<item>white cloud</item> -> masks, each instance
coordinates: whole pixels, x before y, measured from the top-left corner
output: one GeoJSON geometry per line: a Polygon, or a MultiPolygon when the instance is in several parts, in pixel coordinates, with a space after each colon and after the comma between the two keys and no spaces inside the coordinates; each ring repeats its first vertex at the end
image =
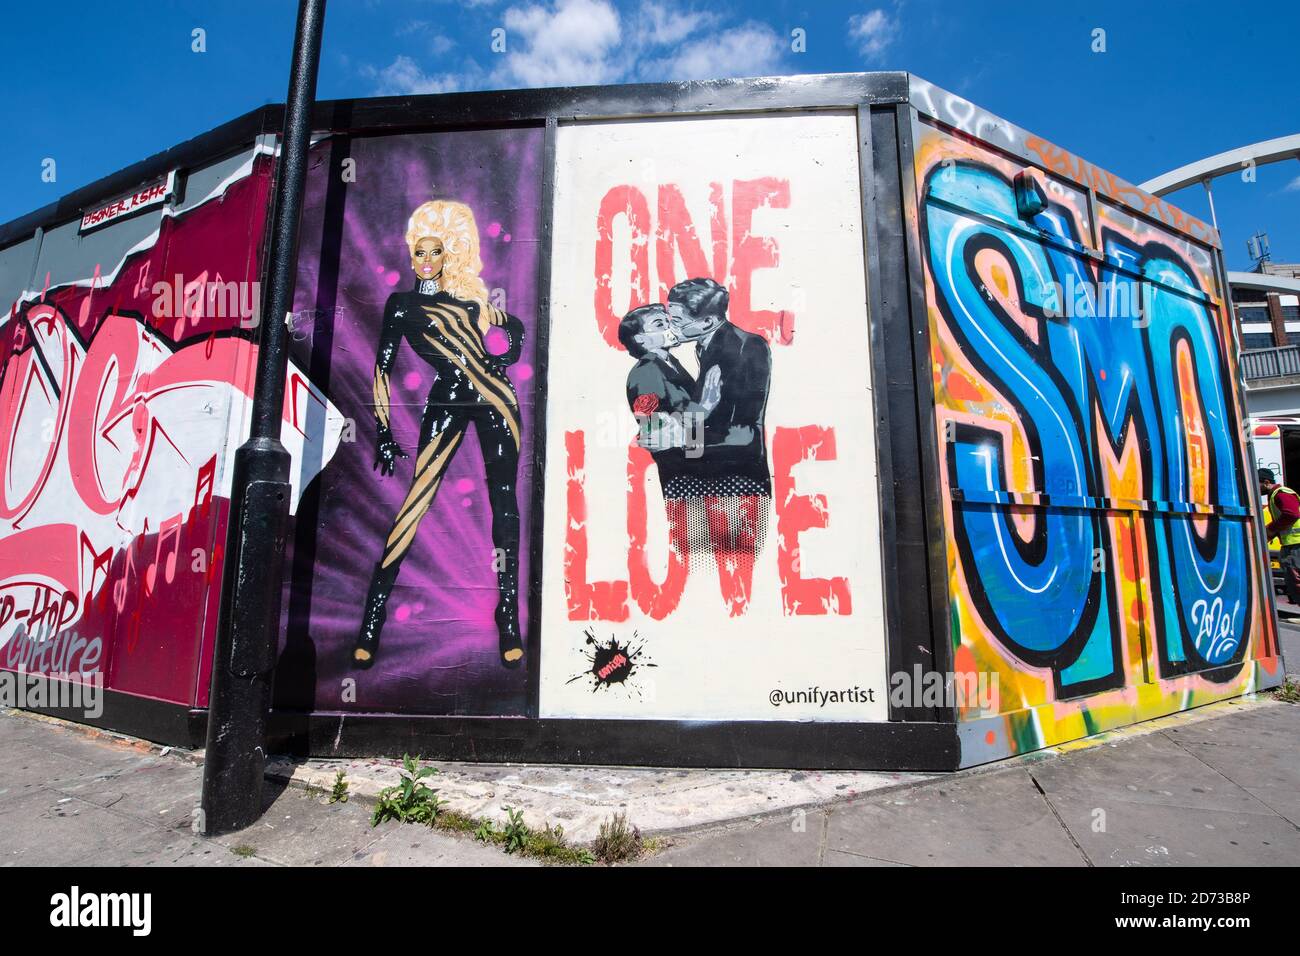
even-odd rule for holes
{"type": "Polygon", "coordinates": [[[682,45],[668,55],[645,65],[638,72],[638,78],[649,81],[666,81],[766,75],[778,72],[787,45],[768,24],[750,22],[732,29],[715,32],[682,45]]]}
{"type": "Polygon", "coordinates": [[[394,35],[400,38],[415,35],[422,36],[429,51],[435,55],[444,55],[452,50],[455,46],[455,42],[442,33],[438,27],[430,21],[418,20],[412,20],[397,29],[394,35]]]}
{"type": "Polygon", "coordinates": [[[504,65],[494,73],[502,83],[535,87],[598,84],[616,81],[625,73],[625,65],[615,56],[622,37],[619,13],[608,0],[554,0],[553,4],[537,4],[506,9],[504,20],[507,39],[504,65]]]}
{"type": "Polygon", "coordinates": [[[628,38],[631,46],[654,47],[673,45],[692,38],[696,34],[720,22],[719,16],[713,13],[678,9],[656,0],[644,0],[637,12],[628,38]]]}
{"type": "Polygon", "coordinates": [[[872,60],[878,57],[897,40],[900,28],[897,18],[888,13],[883,9],[877,8],[866,13],[851,16],[848,21],[849,36],[862,56],[868,60],[872,60]]]}
{"type": "Polygon", "coordinates": [[[537,87],[616,83],[628,81],[670,81],[783,73],[787,42],[768,24],[752,20],[726,28],[724,15],[704,9],[692,9],[673,0],[641,0],[635,8],[621,12],[612,0],[517,0],[495,21],[506,28],[506,52],[492,55],[489,73],[470,60],[458,73],[441,71],[442,58],[455,44],[439,35],[436,23],[412,19],[399,28],[399,34],[428,36],[429,61],[401,54],[385,68],[361,67],[359,73],[374,82],[376,94],[391,95],[444,92],[475,88],[537,87]]]}
{"type": "Polygon", "coordinates": [[[1288,182],[1284,189],[1285,192],[1300,192],[1300,176],[1298,176],[1288,182]]]}
{"type": "Polygon", "coordinates": [[[452,92],[466,88],[468,79],[475,74],[472,70],[462,74],[447,73],[435,75],[426,74],[414,60],[404,55],[398,55],[392,63],[382,69],[364,65],[360,70],[361,75],[375,81],[375,95],[411,95],[452,92]]]}

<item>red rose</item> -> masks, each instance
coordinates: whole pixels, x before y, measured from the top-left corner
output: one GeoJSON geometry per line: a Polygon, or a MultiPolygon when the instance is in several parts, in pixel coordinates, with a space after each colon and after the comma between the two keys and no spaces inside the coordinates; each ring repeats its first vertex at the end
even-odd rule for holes
{"type": "Polygon", "coordinates": [[[633,410],[636,415],[648,416],[654,413],[659,407],[659,398],[656,394],[650,393],[638,395],[633,404],[633,410]]]}

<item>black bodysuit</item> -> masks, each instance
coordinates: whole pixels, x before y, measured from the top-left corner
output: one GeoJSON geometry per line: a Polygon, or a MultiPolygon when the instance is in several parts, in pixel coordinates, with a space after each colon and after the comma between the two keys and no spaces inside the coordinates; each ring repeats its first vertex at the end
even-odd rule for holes
{"type": "Polygon", "coordinates": [[[374,385],[374,405],[378,443],[378,465],[389,474],[395,457],[401,453],[392,437],[390,423],[390,376],[403,339],[436,373],[423,414],[412,486],[399,509],[374,572],[357,647],[370,651],[372,664],[386,614],[384,608],[403,559],[471,422],[475,425],[483,456],[492,521],[492,537],[497,556],[499,599],[496,616],[504,665],[518,666],[522,648],[518,624],[518,584],[519,514],[516,493],[521,424],[517,397],[504,369],[521,356],[525,329],[518,317],[488,307],[508,338],[508,348],[501,356],[488,353],[478,322],[481,309],[477,302],[461,300],[444,291],[422,293],[419,282],[413,290],[391,294],[386,304],[376,358],[374,385]]]}

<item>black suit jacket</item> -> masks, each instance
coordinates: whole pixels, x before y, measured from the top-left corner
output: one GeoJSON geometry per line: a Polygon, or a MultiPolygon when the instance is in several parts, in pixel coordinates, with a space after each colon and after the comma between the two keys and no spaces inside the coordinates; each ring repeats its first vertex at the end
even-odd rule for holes
{"type": "Polygon", "coordinates": [[[693,395],[693,401],[700,402],[709,370],[718,366],[721,377],[721,399],[705,419],[703,433],[703,454],[696,459],[686,458],[685,467],[698,477],[721,489],[728,477],[744,478],[762,484],[770,495],[770,475],[766,453],[764,417],[771,376],[771,357],[769,345],[763,337],[747,332],[727,321],[713,332],[700,356],[700,366],[693,395]]]}

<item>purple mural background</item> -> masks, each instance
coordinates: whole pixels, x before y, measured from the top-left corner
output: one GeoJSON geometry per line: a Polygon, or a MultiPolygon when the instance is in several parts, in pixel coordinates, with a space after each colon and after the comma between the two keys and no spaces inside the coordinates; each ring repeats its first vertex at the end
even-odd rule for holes
{"type": "Polygon", "coordinates": [[[345,442],[305,493],[293,526],[284,607],[284,635],[276,676],[276,708],[288,710],[522,715],[527,705],[527,657],[537,652],[527,605],[531,550],[533,444],[542,131],[519,129],[323,140],[312,148],[294,305],[293,354],[355,428],[355,442],[345,442]],[[430,198],[468,203],[479,226],[484,283],[527,328],[523,355],[508,371],[519,400],[523,426],[517,492],[521,516],[520,617],[526,648],[525,667],[508,670],[501,665],[493,613],[498,599],[482,455],[476,435],[466,435],[420,528],[392,593],[380,651],[373,669],[358,672],[349,666],[369,579],[395,515],[411,483],[420,419],[434,374],[403,342],[390,380],[393,435],[409,455],[388,478],[374,471],[375,431],[372,390],[375,356],[384,305],[391,292],[409,288],[414,279],[404,235],[411,211],[430,198]],[[345,182],[344,159],[353,159],[354,182],[345,182]],[[355,700],[347,700],[345,678],[355,678],[355,700]]]}

